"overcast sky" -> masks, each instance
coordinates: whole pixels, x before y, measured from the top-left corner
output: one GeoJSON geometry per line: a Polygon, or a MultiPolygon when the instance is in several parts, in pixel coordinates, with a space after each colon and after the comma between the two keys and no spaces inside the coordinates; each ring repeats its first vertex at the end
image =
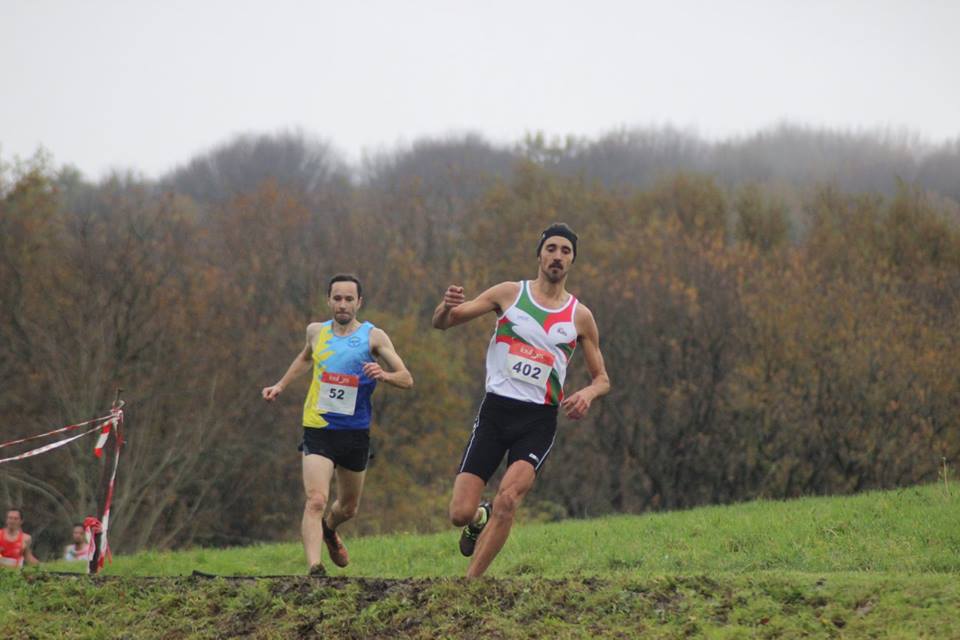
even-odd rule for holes
{"type": "Polygon", "coordinates": [[[615,128],[670,124],[716,139],[753,132],[783,120],[848,129],[905,128],[934,143],[960,137],[960,1],[824,1],[810,0],[676,1],[417,1],[192,1],[0,0],[0,161],[29,155],[43,145],[58,164],[73,164],[94,180],[113,168],[133,168],[153,178],[238,133],[299,129],[329,140],[350,160],[425,136],[473,131],[499,143],[516,142],[528,131],[593,136],[615,128]]]}

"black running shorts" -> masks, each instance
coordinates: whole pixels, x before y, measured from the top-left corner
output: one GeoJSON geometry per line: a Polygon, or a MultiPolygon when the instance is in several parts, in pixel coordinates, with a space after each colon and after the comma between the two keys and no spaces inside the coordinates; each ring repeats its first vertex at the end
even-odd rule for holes
{"type": "Polygon", "coordinates": [[[370,442],[369,429],[337,429],[304,427],[303,439],[298,448],[305,455],[318,455],[328,458],[334,462],[335,466],[340,466],[351,471],[360,472],[366,469],[369,456],[370,442]]]}
{"type": "Polygon", "coordinates": [[[507,452],[508,466],[519,460],[527,461],[538,472],[553,446],[557,427],[557,406],[541,405],[487,393],[484,398],[475,421],[471,437],[463,455],[458,473],[468,472],[478,476],[487,482],[496,470],[507,452]]]}

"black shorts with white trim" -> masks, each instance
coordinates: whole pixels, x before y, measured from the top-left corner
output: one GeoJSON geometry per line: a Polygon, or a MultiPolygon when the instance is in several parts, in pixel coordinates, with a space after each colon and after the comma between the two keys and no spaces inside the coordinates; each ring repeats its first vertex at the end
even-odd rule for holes
{"type": "Polygon", "coordinates": [[[508,467],[518,460],[526,461],[539,471],[551,450],[556,436],[558,407],[554,405],[544,405],[508,398],[487,392],[484,398],[474,423],[473,431],[462,458],[458,473],[470,473],[478,476],[487,482],[494,473],[506,454],[508,467]]]}

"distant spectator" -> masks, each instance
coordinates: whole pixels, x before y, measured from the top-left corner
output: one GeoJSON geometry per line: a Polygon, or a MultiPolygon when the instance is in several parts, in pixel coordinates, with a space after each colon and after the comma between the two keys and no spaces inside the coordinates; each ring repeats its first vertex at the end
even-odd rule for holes
{"type": "Polygon", "coordinates": [[[72,543],[66,546],[64,549],[63,559],[67,561],[86,561],[90,560],[91,552],[89,542],[87,539],[83,525],[78,524],[73,526],[72,539],[72,543]]]}
{"type": "Polygon", "coordinates": [[[20,508],[12,508],[7,511],[5,527],[0,538],[0,567],[21,568],[25,562],[31,565],[39,564],[39,560],[34,556],[31,550],[32,537],[23,531],[22,527],[23,521],[23,514],[20,508]]]}

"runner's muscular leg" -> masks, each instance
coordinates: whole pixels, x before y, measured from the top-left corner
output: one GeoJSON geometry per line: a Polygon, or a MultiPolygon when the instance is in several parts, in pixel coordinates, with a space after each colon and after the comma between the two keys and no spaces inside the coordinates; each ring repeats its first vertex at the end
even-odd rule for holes
{"type": "Polygon", "coordinates": [[[336,470],[337,484],[337,498],[331,507],[327,522],[330,528],[335,529],[341,524],[354,517],[358,509],[363,489],[366,471],[356,472],[338,466],[336,470]]]}
{"type": "Polygon", "coordinates": [[[465,526],[476,519],[479,505],[486,482],[477,475],[467,472],[461,472],[456,477],[449,509],[451,523],[459,527],[465,526]]]}
{"type": "Polygon", "coordinates": [[[328,458],[318,455],[303,455],[303,479],[306,498],[301,529],[303,544],[309,568],[321,562],[321,552],[323,543],[322,528],[322,520],[328,499],[331,480],[334,470],[334,462],[328,458]]]}
{"type": "Polygon", "coordinates": [[[535,467],[524,460],[518,460],[509,466],[501,481],[494,501],[491,517],[479,538],[467,572],[467,577],[476,577],[482,575],[502,548],[509,535],[517,509],[533,485],[536,477],[535,467]]]}

